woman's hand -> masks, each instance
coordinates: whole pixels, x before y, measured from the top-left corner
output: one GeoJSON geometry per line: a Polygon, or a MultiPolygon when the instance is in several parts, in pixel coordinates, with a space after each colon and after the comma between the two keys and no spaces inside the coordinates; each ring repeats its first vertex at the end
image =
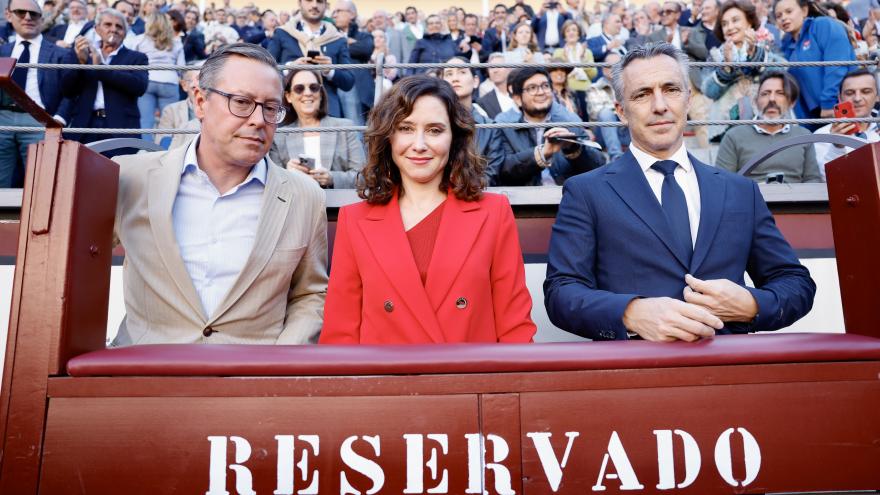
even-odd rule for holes
{"type": "Polygon", "coordinates": [[[723,47],[724,60],[727,62],[733,62],[733,56],[734,46],[732,41],[728,40],[724,42],[723,47]]]}
{"type": "Polygon", "coordinates": [[[309,170],[308,172],[311,176],[314,179],[318,182],[320,186],[325,188],[332,187],[333,183],[333,178],[329,171],[325,170],[313,169],[315,170],[309,170]]]}
{"type": "Polygon", "coordinates": [[[754,55],[756,49],[757,43],[757,38],[756,33],[754,29],[748,29],[745,33],[745,41],[748,45],[748,54],[750,57],[754,55]]]}
{"type": "Polygon", "coordinates": [[[297,171],[302,173],[309,174],[310,173],[310,169],[302,165],[298,158],[294,158],[287,161],[286,167],[288,170],[297,171]]]}

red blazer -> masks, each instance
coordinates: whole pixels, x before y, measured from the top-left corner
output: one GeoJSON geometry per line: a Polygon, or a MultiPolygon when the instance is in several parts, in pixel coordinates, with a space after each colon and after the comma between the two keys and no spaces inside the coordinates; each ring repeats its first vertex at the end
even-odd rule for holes
{"type": "Polygon", "coordinates": [[[532,302],[526,286],[524,267],[515,221],[507,197],[486,192],[478,202],[459,201],[451,192],[447,197],[425,285],[421,281],[404,229],[396,195],[387,205],[373,205],[363,202],[341,208],[339,215],[320,343],[402,344],[407,343],[513,342],[530,342],[537,329],[530,317],[532,302]]]}

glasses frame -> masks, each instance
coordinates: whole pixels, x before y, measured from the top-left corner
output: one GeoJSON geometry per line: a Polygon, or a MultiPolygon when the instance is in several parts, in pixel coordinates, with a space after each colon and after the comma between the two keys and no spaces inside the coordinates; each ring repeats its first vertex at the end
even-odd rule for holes
{"type": "Polygon", "coordinates": [[[266,104],[269,102],[259,102],[245,95],[234,94],[221,91],[211,87],[203,87],[201,89],[207,92],[212,92],[224,97],[227,99],[227,107],[230,113],[235,116],[241,118],[249,118],[257,108],[257,106],[261,106],[261,115],[265,123],[272,125],[277,125],[281,123],[286,115],[286,110],[283,105],[279,103],[278,113],[276,119],[278,121],[270,121],[266,116],[266,104]],[[253,108],[245,115],[240,115],[233,111],[231,101],[233,97],[243,98],[252,102],[253,108]]]}
{"type": "Polygon", "coordinates": [[[548,82],[544,82],[536,85],[524,86],[523,89],[523,93],[533,96],[539,94],[539,90],[542,90],[544,92],[552,92],[552,85],[548,82]]]}
{"type": "Polygon", "coordinates": [[[38,12],[25,9],[16,9],[10,11],[19,19],[24,20],[26,16],[30,15],[29,16],[31,20],[40,20],[44,14],[42,12],[38,12]]]}

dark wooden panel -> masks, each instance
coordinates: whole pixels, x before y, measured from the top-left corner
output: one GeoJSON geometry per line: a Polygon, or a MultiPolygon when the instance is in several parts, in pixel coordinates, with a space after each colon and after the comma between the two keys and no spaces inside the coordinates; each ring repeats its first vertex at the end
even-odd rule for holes
{"type": "MultiPolygon", "coordinates": [[[[211,452],[209,436],[240,437],[247,441],[252,452],[242,464],[251,472],[256,493],[272,493],[277,487],[279,443],[275,435],[296,435],[293,443],[297,465],[306,444],[299,435],[319,435],[319,453],[308,460],[309,470],[319,470],[319,493],[340,493],[340,473],[344,471],[348,482],[363,494],[373,486],[373,481],[342,461],[341,447],[351,435],[359,438],[350,445],[353,451],[382,468],[384,485],[378,493],[402,493],[406,486],[407,434],[447,434],[447,454],[433,439],[423,439],[423,463],[428,464],[433,450],[437,450],[437,479],[444,469],[448,474],[449,493],[465,493],[468,481],[468,441],[465,434],[479,434],[478,397],[474,395],[425,397],[263,398],[114,398],[52,399],[49,406],[39,493],[46,495],[77,493],[119,495],[196,494],[209,492],[211,452]],[[362,436],[378,436],[379,453],[362,436]]],[[[224,470],[228,491],[235,493],[236,476],[232,470],[224,470]]],[[[422,464],[424,487],[435,487],[429,468],[422,464]]],[[[235,445],[227,440],[227,463],[234,463],[235,445]]],[[[293,483],[297,491],[308,485],[295,478],[293,483]]]]}
{"type": "MultiPolygon", "coordinates": [[[[670,435],[676,485],[685,483],[684,440],[675,433],[654,434],[655,430],[682,430],[695,441],[701,466],[691,484],[671,492],[686,494],[728,493],[764,493],[770,491],[806,491],[876,489],[880,486],[880,422],[880,383],[876,379],[870,382],[743,385],[643,389],[520,394],[522,433],[550,432],[554,458],[546,456],[543,464],[533,441],[524,441],[523,458],[526,495],[553,493],[543,466],[553,464],[546,459],[561,461],[567,444],[566,432],[578,432],[562,473],[558,494],[591,493],[599,483],[607,489],[603,493],[656,493],[661,482],[658,437],[670,435]],[[737,431],[731,435],[730,448],[720,448],[723,459],[730,459],[729,478],[741,484],[751,472],[756,477],[745,487],[735,488],[724,481],[716,456],[716,445],[728,428],[743,428],[753,437],[760,456],[759,465],[746,469],[744,436],[737,431]],[[612,436],[618,440],[626,459],[608,460],[604,473],[618,476],[601,478],[604,456],[611,451],[612,436]],[[644,487],[630,491],[622,489],[626,482],[644,487]],[[626,479],[624,465],[631,466],[634,478],[626,479]]],[[[748,457],[757,462],[753,448],[748,457]]]]}

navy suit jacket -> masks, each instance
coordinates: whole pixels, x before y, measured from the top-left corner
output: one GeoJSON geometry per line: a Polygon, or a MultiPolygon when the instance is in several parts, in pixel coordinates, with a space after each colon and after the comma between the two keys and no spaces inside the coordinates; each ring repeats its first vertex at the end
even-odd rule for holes
{"type": "MultiPolygon", "coordinates": [[[[539,17],[535,16],[532,22],[532,27],[535,32],[539,46],[542,51],[545,47],[545,36],[547,28],[547,14],[546,12],[539,17]]],[[[562,31],[562,26],[565,21],[571,18],[570,14],[566,12],[560,12],[557,18],[557,26],[559,34],[560,45],[564,45],[564,37],[562,31]]]]}
{"type": "Polygon", "coordinates": [[[689,273],[702,280],[727,279],[745,287],[744,273],[748,272],[756,287],[748,289],[758,303],[759,313],[751,323],[728,323],[717,333],[740,333],[778,329],[789,325],[810,311],[815,293],[814,282],[776,226],[757,185],[748,179],[702,163],[690,156],[700,187],[701,208],[698,234],[690,266],[685,265],[675,253],[672,233],[658,202],[634,156],[629,152],[610,164],[566,181],[551,238],[547,274],[544,285],[545,303],[551,322],[565,330],[594,340],[627,339],[622,317],[629,302],[636,297],[668,297],[683,300],[684,276],[689,273]]]}
{"type": "MultiPolygon", "coordinates": [[[[272,38],[267,47],[268,51],[272,54],[279,64],[284,64],[290,61],[295,60],[304,56],[296,39],[282,29],[276,29],[272,38]]],[[[328,95],[328,111],[331,116],[342,118],[342,114],[340,102],[336,90],[338,88],[345,91],[351,90],[354,85],[355,79],[351,70],[335,70],[332,79],[325,79],[325,85],[328,95]]],[[[333,64],[352,64],[346,38],[341,38],[321,46],[322,54],[331,58],[333,64]]]]}
{"type": "Polygon", "coordinates": [[[595,62],[603,62],[609,52],[606,47],[608,43],[603,34],[595,37],[589,38],[586,40],[587,46],[591,51],[595,62]]]}
{"type": "MultiPolygon", "coordinates": [[[[37,70],[37,77],[40,94],[45,109],[49,115],[59,115],[70,123],[70,102],[62,98],[62,88],[68,85],[70,78],[74,76],[77,71],[65,70],[37,70]]],[[[72,50],[60,48],[51,40],[44,36],[41,42],[39,54],[37,59],[38,63],[65,64],[77,64],[77,59],[72,50]]],[[[0,57],[11,57],[15,42],[10,42],[0,46],[0,57]]],[[[9,98],[4,95],[4,99],[9,98]]]]}
{"type": "Polygon", "coordinates": [[[137,35],[145,33],[145,22],[142,18],[138,16],[135,20],[135,22],[131,24],[129,28],[133,33],[137,35]]]}
{"type": "MultiPolygon", "coordinates": [[[[137,104],[137,99],[145,93],[148,85],[148,71],[105,71],[77,70],[64,90],[65,96],[75,101],[70,121],[70,127],[88,127],[93,110],[99,81],[103,84],[104,104],[108,127],[117,128],[140,128],[140,116],[137,104]]],[[[140,52],[121,47],[109,65],[148,65],[148,57],[140,52]]]]}

